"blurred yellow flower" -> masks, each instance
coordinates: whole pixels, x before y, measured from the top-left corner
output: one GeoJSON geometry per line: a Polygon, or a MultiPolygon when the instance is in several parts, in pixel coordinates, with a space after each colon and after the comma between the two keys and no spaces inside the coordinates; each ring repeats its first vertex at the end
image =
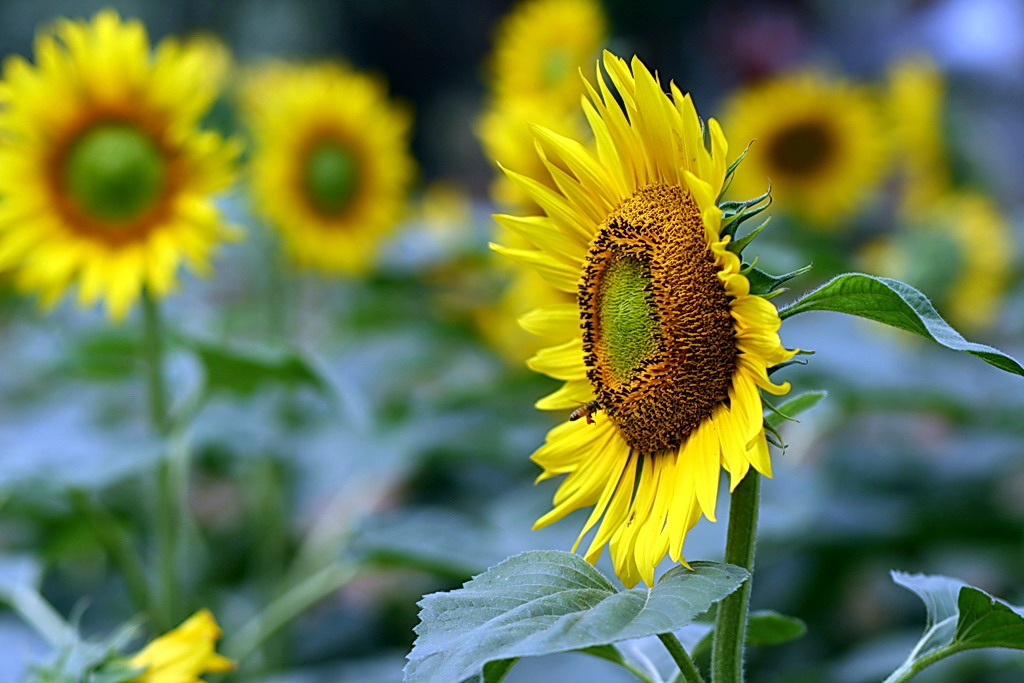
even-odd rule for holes
{"type": "Polygon", "coordinates": [[[998,313],[1001,301],[1010,282],[1013,259],[1013,241],[1010,227],[992,200],[978,193],[967,192],[947,195],[930,203],[927,208],[908,217],[909,225],[902,231],[879,239],[867,246],[862,255],[863,266],[870,272],[906,281],[925,292],[933,299],[938,310],[958,326],[975,329],[991,324],[998,313]]]}
{"type": "Polygon", "coordinates": [[[529,368],[564,382],[563,386],[537,403],[539,409],[573,412],[568,421],[552,429],[532,458],[543,470],[540,480],[565,474],[550,511],[535,523],[539,528],[582,508],[593,507],[575,545],[596,527],[584,558],[594,563],[608,545],[617,575],[628,588],[641,581],[653,586],[655,568],[666,555],[680,562],[686,535],[702,515],[714,521],[721,469],[728,471],[733,489],[752,468],[770,476],[771,463],[764,431],[760,390],[786,394],[790,385],[772,383],[766,369],[794,356],[779,340],[780,319],[772,303],[751,293],[738,256],[727,248],[731,236],[722,234],[722,210],[715,204],[726,178],[727,139],[714,119],[702,124],[690,98],[672,84],[670,97],[653,74],[635,57],[630,64],[606,52],[603,62],[612,86],[600,73],[585,102],[595,143],[591,147],[541,128],[534,129],[537,149],[558,185],[554,191],[532,178],[508,172],[545,212],[540,216],[497,215],[498,222],[530,243],[528,248],[493,248],[543,277],[554,288],[578,300],[532,311],[521,320],[525,328],[546,338],[548,345],[528,361],[529,368]]]}
{"type": "MultiPolygon", "coordinates": [[[[477,121],[476,131],[488,161],[500,160],[502,167],[532,178],[555,190],[556,184],[535,148],[531,126],[538,125],[575,139],[588,139],[589,130],[578,102],[585,92],[580,70],[589,71],[606,37],[606,23],[600,4],[594,0],[526,0],[507,16],[498,27],[489,73],[490,94],[487,109],[477,121]]],[[[477,322],[486,339],[507,359],[518,364],[540,349],[543,342],[526,332],[515,321],[524,313],[538,307],[568,303],[574,298],[547,286],[535,272],[507,269],[508,280],[494,306],[478,311],[477,322]]],[[[491,183],[491,198],[505,210],[534,212],[540,209],[528,192],[500,171],[491,183]]],[[[507,246],[524,247],[528,245],[516,234],[499,227],[494,239],[507,246]]]]}
{"type": "Polygon", "coordinates": [[[605,39],[605,18],[597,0],[525,0],[503,19],[497,30],[489,77],[492,85],[493,108],[499,109],[525,102],[559,111],[577,110],[581,93],[580,68],[589,70],[605,39]]]}
{"type": "Polygon", "coordinates": [[[203,683],[199,676],[205,673],[222,673],[234,669],[234,662],[215,652],[216,641],[221,637],[221,631],[211,613],[205,609],[196,613],[175,629],[153,640],[128,661],[133,668],[145,669],[140,675],[133,679],[135,683],[203,683]]]}
{"type": "Polygon", "coordinates": [[[164,39],[152,53],[144,26],[137,21],[122,21],[114,11],[102,11],[89,22],[61,20],[36,38],[36,66],[17,56],[5,61],[0,97],[0,268],[11,270],[19,288],[39,294],[44,305],[54,305],[68,287],[77,282],[79,304],[90,305],[102,298],[112,318],[123,317],[144,288],[159,298],[173,289],[178,267],[185,261],[198,272],[206,272],[211,252],[220,241],[237,233],[224,225],[211,197],[231,184],[239,146],[196,128],[216,94],[195,51],[184,50],[179,42],[164,39]]]}
{"type": "Polygon", "coordinates": [[[924,56],[895,63],[889,70],[887,107],[891,124],[889,128],[895,165],[901,172],[903,203],[904,210],[911,213],[925,209],[947,192],[951,181],[946,149],[943,116],[946,89],[942,76],[934,63],[924,56]]]}
{"type": "Polygon", "coordinates": [[[858,209],[881,179],[885,169],[887,150],[881,111],[867,91],[842,79],[831,79],[819,72],[806,71],[779,77],[736,92],[729,99],[724,107],[723,123],[733,140],[745,144],[754,141],[732,184],[730,196],[745,197],[762,194],[770,182],[776,205],[823,227],[832,228],[858,209]]]}
{"type": "Polygon", "coordinates": [[[251,165],[251,183],[257,207],[279,233],[286,249],[297,264],[329,273],[349,275],[364,273],[372,267],[383,238],[391,233],[404,211],[406,196],[415,171],[409,151],[410,116],[388,99],[384,83],[342,64],[324,62],[310,65],[274,63],[249,73],[242,86],[242,107],[255,144],[251,165]]]}
{"type": "Polygon", "coordinates": [[[201,64],[200,74],[210,82],[210,87],[219,92],[225,88],[235,67],[234,60],[230,49],[219,37],[211,33],[202,32],[188,35],[183,41],[183,50],[196,53],[195,59],[201,64]]]}

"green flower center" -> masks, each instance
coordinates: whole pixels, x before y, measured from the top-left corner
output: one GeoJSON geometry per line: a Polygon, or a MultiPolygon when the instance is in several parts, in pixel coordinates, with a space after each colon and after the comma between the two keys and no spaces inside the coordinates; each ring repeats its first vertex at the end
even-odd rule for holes
{"type": "Polygon", "coordinates": [[[310,200],[317,210],[328,215],[337,214],[349,204],[358,187],[358,166],[354,155],[348,148],[333,142],[325,142],[316,146],[309,152],[305,170],[305,186],[310,200]]]}
{"type": "Polygon", "coordinates": [[[123,123],[103,123],[87,129],[69,148],[64,168],[64,180],[67,191],[82,211],[97,222],[115,227],[127,224],[139,218],[154,207],[163,191],[167,172],[166,159],[156,143],[148,134],[132,125],[123,123]]]}
{"type": "Polygon", "coordinates": [[[649,267],[636,256],[615,256],[606,263],[598,292],[599,305],[598,310],[600,328],[608,354],[607,361],[617,381],[623,384],[628,383],[636,369],[657,350],[658,325],[651,292],[651,277],[649,267]]]}
{"type": "Polygon", "coordinates": [[[709,245],[699,207],[691,195],[679,186],[651,185],[638,190],[610,213],[593,238],[581,276],[578,298],[581,320],[584,361],[598,407],[611,419],[629,446],[641,454],[677,450],[715,407],[728,399],[738,354],[729,297],[709,245]]]}
{"type": "Polygon", "coordinates": [[[770,140],[767,151],[772,167],[790,175],[805,176],[818,171],[828,164],[834,153],[836,145],[833,133],[821,121],[804,121],[796,124],[782,130],[770,140]]]}

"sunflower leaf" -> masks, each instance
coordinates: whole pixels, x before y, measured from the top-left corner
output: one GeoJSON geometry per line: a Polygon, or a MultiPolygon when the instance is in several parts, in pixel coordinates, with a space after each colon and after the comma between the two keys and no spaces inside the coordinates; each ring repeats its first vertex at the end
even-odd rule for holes
{"type": "Polygon", "coordinates": [[[896,280],[857,273],[849,273],[838,276],[779,311],[780,318],[784,319],[800,313],[817,310],[839,312],[862,317],[915,333],[948,348],[975,356],[1004,371],[1024,376],[1024,366],[1011,357],[992,347],[967,341],[939,315],[927,297],[911,286],[896,280]]]}
{"type": "MultiPolygon", "coordinates": [[[[799,638],[806,634],[807,630],[806,624],[798,618],[787,616],[771,610],[759,610],[750,613],[748,617],[746,638],[748,645],[757,646],[770,646],[779,645],[799,638]]],[[[693,649],[691,653],[692,657],[696,658],[710,651],[712,645],[713,629],[709,629],[693,649]]]]}
{"type": "Polygon", "coordinates": [[[305,385],[327,396],[330,386],[309,361],[297,353],[286,351],[267,351],[236,348],[196,339],[183,339],[184,344],[197,354],[202,365],[206,382],[206,389],[208,393],[222,392],[240,395],[250,395],[266,384],[305,385]]]}
{"type": "Polygon", "coordinates": [[[926,605],[926,625],[925,632],[911,653],[889,680],[897,680],[897,676],[916,672],[936,661],[964,650],[997,647],[1024,650],[1024,608],[1015,607],[957,579],[943,576],[911,574],[893,571],[891,576],[897,584],[917,594],[926,605]]]}
{"type": "Polygon", "coordinates": [[[765,421],[771,428],[777,428],[783,421],[792,420],[798,415],[813,407],[822,399],[827,396],[827,392],[822,390],[804,392],[791,398],[778,406],[770,406],[771,412],[765,416],[765,421]]]}
{"type": "Polygon", "coordinates": [[[405,670],[406,681],[466,681],[494,675],[495,662],[529,656],[599,648],[619,641],[678,630],[716,603],[734,592],[750,575],[740,567],[712,562],[692,562],[692,570],[677,566],[665,573],[653,588],[616,589],[603,575],[575,554],[556,551],[532,551],[509,558],[453,591],[426,595],[420,603],[420,624],[415,628],[418,636],[405,670]]]}

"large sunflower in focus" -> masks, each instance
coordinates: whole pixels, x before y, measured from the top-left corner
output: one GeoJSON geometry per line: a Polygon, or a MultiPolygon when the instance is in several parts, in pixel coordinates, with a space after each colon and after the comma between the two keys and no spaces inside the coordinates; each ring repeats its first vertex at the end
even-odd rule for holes
{"type": "Polygon", "coordinates": [[[167,39],[151,51],[145,28],[137,21],[122,21],[114,11],[103,11],[88,22],[63,20],[37,37],[35,66],[16,56],[6,60],[0,92],[0,268],[11,269],[20,288],[38,293],[45,305],[53,305],[70,285],[78,284],[78,301],[85,306],[102,299],[114,319],[123,317],[144,288],[159,298],[174,286],[177,269],[183,261],[198,271],[206,271],[213,247],[230,234],[212,203],[211,195],[229,186],[238,149],[211,132],[201,132],[196,126],[217,94],[212,84],[203,77],[199,54],[167,39]]]}
{"type": "Polygon", "coordinates": [[[243,87],[242,102],[255,145],[251,166],[251,180],[258,207],[279,232],[289,253],[299,265],[339,274],[359,274],[371,268],[382,239],[393,230],[403,211],[404,201],[415,170],[409,151],[409,115],[390,101],[383,83],[340,64],[289,65],[278,62],[252,73],[243,87]]]}
{"type": "Polygon", "coordinates": [[[562,111],[577,108],[580,95],[579,68],[589,65],[605,39],[605,19],[597,0],[526,0],[505,18],[498,28],[490,76],[496,108],[503,108],[511,103],[524,101],[541,103],[553,110],[562,111]]]}
{"type": "Polygon", "coordinates": [[[759,193],[769,179],[778,205],[817,224],[833,224],[854,212],[885,172],[886,146],[881,113],[866,90],[839,79],[828,79],[820,73],[804,72],[777,78],[737,92],[726,103],[723,122],[733,139],[753,143],[742,167],[737,172],[731,188],[737,197],[759,193]]]}
{"type": "Polygon", "coordinates": [[[588,84],[584,109],[596,142],[590,147],[540,127],[535,129],[537,147],[555,184],[554,191],[534,178],[508,172],[545,212],[541,217],[498,216],[499,222],[528,240],[532,248],[518,249],[495,246],[496,251],[537,270],[555,289],[577,296],[577,302],[540,309],[525,316],[523,325],[554,343],[531,358],[529,367],[566,383],[537,404],[540,409],[589,412],[587,420],[570,421],[554,428],[533,458],[544,470],[541,479],[567,474],[555,496],[553,509],[536,523],[542,527],[580,508],[594,506],[577,543],[597,526],[584,557],[593,563],[608,544],[617,574],[628,587],[642,580],[652,585],[656,565],[666,554],[681,562],[684,537],[702,515],[714,520],[721,467],[729,472],[733,489],[752,467],[766,475],[771,472],[759,388],[781,395],[790,387],[771,382],[767,369],[792,357],[778,339],[779,318],[774,306],[751,290],[716,203],[726,179],[726,139],[713,119],[705,130],[689,98],[672,85],[671,98],[637,57],[630,64],[606,52],[603,62],[612,86],[598,70],[596,87],[588,84]]]}

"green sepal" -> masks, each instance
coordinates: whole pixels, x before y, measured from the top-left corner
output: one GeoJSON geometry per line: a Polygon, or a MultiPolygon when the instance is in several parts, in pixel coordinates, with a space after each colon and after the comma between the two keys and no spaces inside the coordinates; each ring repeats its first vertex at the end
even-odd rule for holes
{"type": "Polygon", "coordinates": [[[722,227],[719,234],[734,237],[739,226],[746,220],[759,214],[768,208],[772,202],[772,189],[770,185],[765,193],[757,197],[743,201],[729,201],[720,203],[719,207],[722,211],[722,227]]]}
{"type": "MultiPolygon", "coordinates": [[[[780,363],[767,369],[767,374],[770,378],[775,373],[787,367],[795,365],[807,365],[808,361],[804,359],[791,359],[791,360],[780,363]]],[[[813,354],[813,351],[801,351],[805,354],[813,354]]]]}
{"type": "Polygon", "coordinates": [[[730,251],[738,255],[742,255],[742,252],[753,240],[771,221],[771,217],[769,217],[758,226],[752,230],[743,237],[729,242],[726,248],[730,251]]]}
{"type": "Polygon", "coordinates": [[[752,140],[730,165],[726,170],[722,190],[717,201],[721,204],[722,199],[731,185],[732,180],[736,170],[745,158],[754,141],[752,140]]]}
{"type": "Polygon", "coordinates": [[[769,299],[785,291],[783,285],[793,279],[810,271],[812,265],[810,264],[796,270],[780,275],[773,275],[756,268],[754,264],[751,264],[741,271],[748,279],[750,286],[750,293],[769,299]]]}

